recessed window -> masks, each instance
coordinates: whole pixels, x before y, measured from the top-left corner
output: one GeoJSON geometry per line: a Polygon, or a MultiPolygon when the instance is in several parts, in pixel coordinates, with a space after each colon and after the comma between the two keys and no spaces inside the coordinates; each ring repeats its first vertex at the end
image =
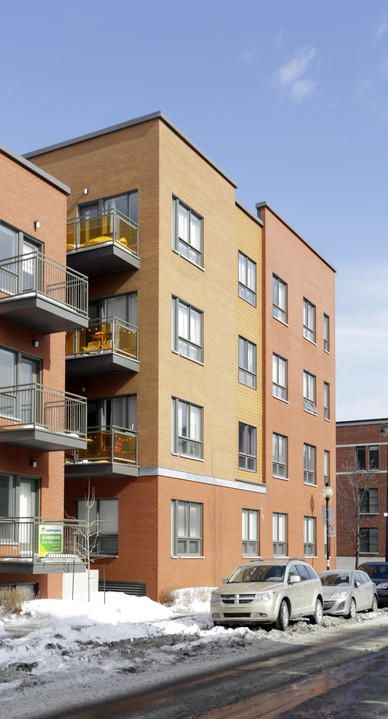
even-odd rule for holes
{"type": "Polygon", "coordinates": [[[369,469],[371,470],[375,469],[379,469],[379,449],[378,445],[373,445],[369,446],[369,469]]]}
{"type": "Polygon", "coordinates": [[[138,219],[138,191],[133,191],[114,196],[99,198],[98,200],[83,204],[79,206],[79,215],[81,220],[86,220],[91,219],[112,213],[112,211],[116,212],[118,217],[121,215],[137,223],[138,219]]]}
{"type": "Polygon", "coordinates": [[[273,356],[273,396],[283,400],[287,400],[287,360],[280,356],[274,353],[273,356]]]}
{"type": "Polygon", "coordinates": [[[304,482],[307,484],[316,485],[316,447],[305,443],[304,446],[304,482]]]}
{"type": "Polygon", "coordinates": [[[330,452],[326,450],[324,450],[324,485],[326,486],[330,484],[330,452]]]}
{"type": "Polygon", "coordinates": [[[315,342],[315,314],[316,310],[315,305],[305,298],[303,300],[303,336],[310,341],[315,342]]]}
{"type": "Polygon", "coordinates": [[[203,457],[202,436],[202,407],[182,400],[177,398],[172,398],[172,453],[193,459],[200,459],[203,457]]]}
{"type": "Polygon", "coordinates": [[[173,235],[173,248],[181,255],[195,264],[201,267],[203,266],[203,221],[202,217],[176,197],[173,197],[172,227],[173,235]]]}
{"type": "Polygon", "coordinates": [[[38,291],[43,289],[42,243],[30,238],[20,231],[4,224],[0,222],[0,290],[9,295],[14,295],[31,291],[38,291]]]}
{"type": "Polygon", "coordinates": [[[374,488],[372,489],[359,489],[359,504],[360,514],[378,514],[378,489],[374,488]]]}
{"type": "Polygon", "coordinates": [[[239,423],[239,459],[238,463],[239,469],[256,472],[257,462],[257,431],[256,427],[240,422],[239,423]]]}
{"type": "Polygon", "coordinates": [[[259,512],[256,510],[243,508],[242,511],[242,552],[243,556],[259,556],[259,512]]]}
{"type": "Polygon", "coordinates": [[[238,291],[239,297],[245,300],[255,307],[256,305],[256,295],[257,273],[257,264],[239,250],[238,257],[238,261],[239,265],[238,270],[238,291]]]}
{"type": "Polygon", "coordinates": [[[287,515],[283,513],[273,513],[273,556],[287,556],[287,515]]]}
{"type": "Polygon", "coordinates": [[[255,389],[257,385],[257,349],[255,344],[239,336],[239,382],[255,389]]]}
{"type": "MultiPolygon", "coordinates": [[[[37,408],[36,403],[37,395],[35,391],[36,384],[40,382],[40,361],[34,358],[15,350],[0,348],[0,385],[3,389],[8,388],[9,392],[3,391],[0,396],[0,415],[3,419],[2,424],[7,424],[5,417],[23,423],[35,424],[40,414],[40,402],[37,408]]],[[[45,409],[45,414],[50,412],[48,405],[45,409]]]]}
{"type": "Polygon", "coordinates": [[[194,502],[176,500],[172,500],[171,505],[171,551],[173,556],[202,556],[202,504],[194,502]]]}
{"type": "Polygon", "coordinates": [[[329,383],[325,382],[324,381],[323,388],[323,397],[324,415],[324,419],[329,420],[330,418],[330,387],[329,383]]]}
{"type": "Polygon", "coordinates": [[[367,469],[366,468],[366,447],[364,446],[357,446],[356,449],[356,465],[357,469],[362,471],[367,469]]]}
{"type": "Polygon", "coordinates": [[[177,298],[173,296],[172,303],[172,349],[183,356],[196,361],[201,362],[203,358],[202,337],[203,313],[199,310],[177,298]]]}
{"type": "Polygon", "coordinates": [[[378,528],[360,528],[360,552],[363,553],[378,554],[378,528]]]}
{"type": "Polygon", "coordinates": [[[316,554],[316,518],[314,517],[304,516],[304,557],[314,557],[316,554]]]}
{"type": "Polygon", "coordinates": [[[303,390],[304,410],[317,415],[316,398],[316,376],[305,370],[303,372],[303,390]]]}
{"type": "Polygon", "coordinates": [[[137,424],[137,395],[117,395],[110,398],[89,399],[87,406],[87,413],[88,431],[99,430],[107,430],[113,427],[130,430],[136,430],[137,424]]]}
{"type": "Polygon", "coordinates": [[[273,317],[283,322],[283,323],[287,323],[287,285],[284,281],[274,274],[273,277],[273,317]]]}
{"type": "Polygon", "coordinates": [[[101,556],[118,556],[118,499],[95,499],[91,501],[86,500],[77,500],[77,518],[84,523],[84,527],[81,531],[81,536],[85,539],[89,539],[89,550],[92,555],[101,556]]]}
{"type": "Polygon", "coordinates": [[[324,314],[323,317],[323,345],[325,353],[330,351],[330,319],[328,315],[324,314]]]}
{"type": "Polygon", "coordinates": [[[287,437],[273,432],[273,476],[277,477],[286,478],[287,476],[287,446],[288,442],[287,437]]]}

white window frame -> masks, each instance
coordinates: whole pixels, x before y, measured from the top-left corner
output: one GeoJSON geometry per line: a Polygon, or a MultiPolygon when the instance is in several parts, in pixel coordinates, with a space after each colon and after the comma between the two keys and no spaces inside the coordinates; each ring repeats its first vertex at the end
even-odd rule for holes
{"type": "Polygon", "coordinates": [[[202,557],[203,511],[203,505],[202,503],[173,499],[171,502],[171,552],[172,556],[181,557],[202,557]],[[180,529],[179,524],[180,516],[183,511],[183,528],[180,529]]]}
{"type": "Polygon", "coordinates": [[[273,352],[273,396],[279,399],[287,401],[288,377],[288,360],[279,355],[273,352]]]}
{"type": "Polygon", "coordinates": [[[257,345],[242,337],[240,335],[238,339],[239,359],[239,375],[238,373],[239,382],[252,388],[257,389],[257,345]]]}
{"type": "Polygon", "coordinates": [[[316,339],[316,309],[315,305],[305,298],[303,298],[303,336],[308,340],[315,343],[316,339]]]}
{"type": "Polygon", "coordinates": [[[316,376],[309,372],[303,369],[303,398],[304,410],[312,414],[317,415],[318,411],[316,405],[316,376]]]}
{"type": "Polygon", "coordinates": [[[324,381],[323,386],[323,399],[324,415],[324,419],[326,420],[330,420],[330,385],[328,382],[324,381]]]}
{"type": "Polygon", "coordinates": [[[172,300],[172,347],[173,351],[188,359],[201,363],[203,360],[203,312],[186,302],[173,295],[172,300]],[[187,337],[180,333],[180,323],[179,319],[181,310],[187,312],[187,337]],[[195,331],[195,320],[197,317],[200,326],[198,342],[196,342],[195,331]]]}
{"type": "Polygon", "coordinates": [[[273,556],[287,556],[287,527],[288,519],[287,514],[283,513],[273,512],[273,556]]]}
{"type": "Polygon", "coordinates": [[[182,457],[198,460],[203,460],[203,407],[172,396],[172,453],[182,457]],[[183,433],[184,425],[180,429],[181,419],[186,412],[187,426],[183,433]]]}
{"type": "Polygon", "coordinates": [[[316,518],[311,516],[304,516],[304,557],[316,557],[316,518]]]}
{"type": "Polygon", "coordinates": [[[325,313],[324,312],[323,319],[323,347],[325,352],[330,353],[330,317],[325,313]]]}
{"type": "Polygon", "coordinates": [[[316,486],[316,447],[310,444],[304,443],[304,483],[311,485],[316,486]]]}
{"type": "Polygon", "coordinates": [[[273,317],[278,320],[287,325],[288,309],[288,285],[281,278],[274,274],[273,275],[273,317]]]}
{"type": "Polygon", "coordinates": [[[254,509],[242,508],[242,553],[243,557],[255,557],[259,556],[259,511],[254,509]]]}
{"type": "Polygon", "coordinates": [[[288,440],[287,436],[282,435],[278,433],[273,433],[273,477],[287,478],[288,468],[287,464],[288,458],[288,440]]]}
{"type": "Polygon", "coordinates": [[[257,471],[257,427],[241,422],[239,422],[239,447],[238,466],[240,470],[255,472],[257,471]]]}
{"type": "Polygon", "coordinates": [[[239,250],[238,255],[238,296],[243,299],[256,308],[257,300],[257,267],[256,263],[239,250]]]}
{"type": "Polygon", "coordinates": [[[324,450],[324,485],[327,486],[330,484],[330,451],[326,450],[324,450]]]}
{"type": "Polygon", "coordinates": [[[199,267],[203,268],[203,217],[196,212],[186,204],[181,201],[178,197],[173,196],[172,203],[172,223],[173,249],[183,257],[199,267]],[[180,229],[180,210],[187,212],[187,238],[181,236],[180,229]],[[196,226],[199,228],[199,243],[194,241],[196,240],[194,227],[196,226]]]}

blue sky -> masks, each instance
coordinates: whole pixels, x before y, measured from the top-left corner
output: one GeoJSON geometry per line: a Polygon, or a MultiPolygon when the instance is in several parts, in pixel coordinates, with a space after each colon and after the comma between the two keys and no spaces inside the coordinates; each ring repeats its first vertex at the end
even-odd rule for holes
{"type": "Polygon", "coordinates": [[[388,62],[388,5],[386,0],[194,0],[110,0],[0,0],[2,39],[0,46],[1,109],[0,118],[0,142],[22,153],[161,109],[238,184],[237,198],[253,211],[256,202],[266,200],[337,268],[337,419],[388,417],[388,286],[387,282],[388,62]]]}

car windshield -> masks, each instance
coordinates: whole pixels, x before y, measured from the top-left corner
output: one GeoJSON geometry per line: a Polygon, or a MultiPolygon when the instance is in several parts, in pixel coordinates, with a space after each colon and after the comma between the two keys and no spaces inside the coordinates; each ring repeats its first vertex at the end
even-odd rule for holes
{"type": "Polygon", "coordinates": [[[321,582],[323,586],[335,586],[343,584],[350,584],[350,575],[346,573],[334,573],[327,575],[320,575],[321,582]]]}
{"type": "Polygon", "coordinates": [[[384,565],[363,565],[362,570],[366,572],[369,576],[375,580],[388,580],[388,564],[384,565]]]}
{"type": "Polygon", "coordinates": [[[285,565],[255,565],[249,566],[243,565],[245,566],[238,567],[232,574],[228,580],[228,583],[245,582],[279,582],[283,581],[285,572],[285,565]]]}

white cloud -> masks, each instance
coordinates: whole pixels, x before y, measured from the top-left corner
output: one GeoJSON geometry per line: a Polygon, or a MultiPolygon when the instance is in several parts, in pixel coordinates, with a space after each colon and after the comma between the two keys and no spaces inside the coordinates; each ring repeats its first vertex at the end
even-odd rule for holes
{"type": "Polygon", "coordinates": [[[290,96],[293,101],[299,102],[310,96],[314,91],[316,83],[305,75],[307,68],[315,56],[316,52],[314,48],[301,48],[289,62],[280,67],[277,73],[278,80],[281,86],[290,96]]]}
{"type": "Polygon", "coordinates": [[[376,36],[378,37],[384,33],[385,33],[388,27],[388,19],[386,14],[379,19],[377,28],[376,32],[376,36]]]}

